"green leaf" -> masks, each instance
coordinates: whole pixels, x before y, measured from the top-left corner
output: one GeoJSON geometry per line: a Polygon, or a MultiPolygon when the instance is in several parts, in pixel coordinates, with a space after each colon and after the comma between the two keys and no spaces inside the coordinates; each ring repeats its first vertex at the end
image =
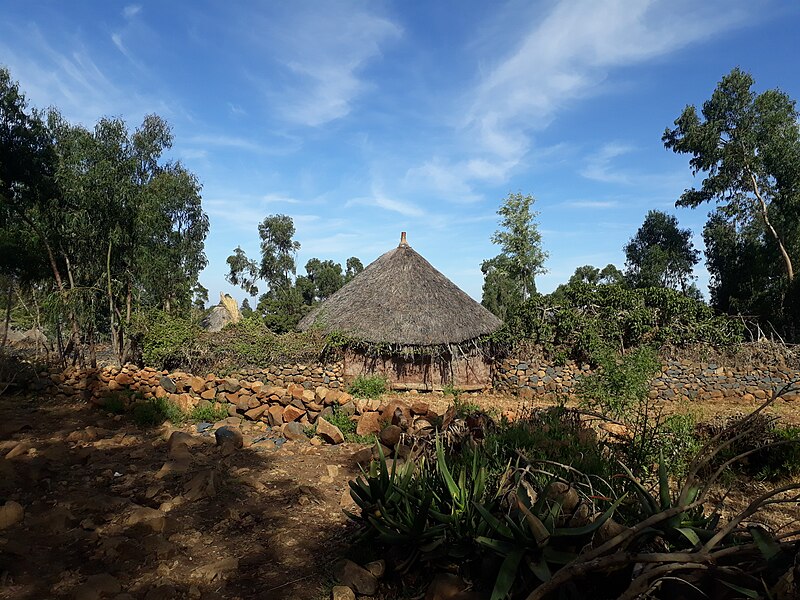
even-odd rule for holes
{"type": "Polygon", "coordinates": [[[743,595],[748,598],[758,599],[761,595],[755,590],[750,589],[739,586],[721,579],[718,579],[718,582],[735,591],[743,595]]]}
{"type": "Polygon", "coordinates": [[[695,530],[689,527],[679,527],[675,529],[686,537],[693,546],[698,546],[701,542],[699,537],[695,530]]]}
{"type": "Polygon", "coordinates": [[[511,589],[516,579],[518,568],[524,554],[523,550],[518,550],[508,554],[502,564],[491,596],[491,600],[505,600],[508,596],[511,589]]]}
{"type": "Polygon", "coordinates": [[[759,550],[767,561],[771,560],[780,553],[780,547],[770,535],[767,531],[760,527],[756,526],[750,526],[748,529],[759,550]]]}
{"type": "Polygon", "coordinates": [[[661,506],[661,510],[667,510],[671,505],[671,500],[668,474],[665,461],[662,454],[660,452],[658,469],[659,475],[659,489],[661,506]]]}
{"type": "Polygon", "coordinates": [[[527,564],[535,576],[542,582],[547,582],[551,577],[551,573],[547,561],[543,559],[535,560],[528,558],[527,564]]]}

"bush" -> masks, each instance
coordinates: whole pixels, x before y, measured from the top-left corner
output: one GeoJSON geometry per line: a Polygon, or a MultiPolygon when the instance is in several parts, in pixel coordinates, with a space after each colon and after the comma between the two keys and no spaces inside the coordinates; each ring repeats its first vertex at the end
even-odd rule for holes
{"type": "MultiPolygon", "coordinates": [[[[334,407],[332,413],[325,419],[331,424],[339,428],[347,442],[362,443],[371,444],[375,442],[375,435],[361,436],[356,433],[357,423],[338,407],[334,407]]],[[[313,434],[317,428],[313,428],[309,433],[313,434]]]]}
{"type": "Polygon", "coordinates": [[[200,404],[193,409],[190,416],[192,421],[203,422],[209,422],[213,423],[221,420],[227,417],[228,415],[227,409],[222,405],[217,403],[210,403],[206,404],[200,404]]]}
{"type": "Polygon", "coordinates": [[[140,426],[145,427],[159,426],[168,420],[174,424],[180,424],[186,421],[187,417],[185,413],[175,404],[164,398],[157,398],[134,404],[132,414],[135,423],[140,426]]]}
{"type": "Polygon", "coordinates": [[[354,396],[360,398],[365,398],[376,399],[386,392],[388,386],[386,379],[380,376],[373,376],[369,377],[363,376],[359,376],[348,386],[348,392],[354,396]]]}
{"type": "Polygon", "coordinates": [[[179,368],[186,365],[201,331],[198,322],[194,319],[170,314],[163,311],[153,311],[137,318],[134,327],[137,334],[144,364],[160,370],[179,368]]]}

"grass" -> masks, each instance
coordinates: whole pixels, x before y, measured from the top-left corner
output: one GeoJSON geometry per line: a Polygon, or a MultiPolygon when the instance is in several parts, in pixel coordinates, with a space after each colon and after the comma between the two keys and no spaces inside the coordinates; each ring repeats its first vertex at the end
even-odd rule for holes
{"type": "MultiPolygon", "coordinates": [[[[373,444],[377,437],[373,434],[365,436],[356,434],[357,424],[355,421],[351,420],[349,416],[338,408],[334,406],[332,414],[325,419],[333,425],[339,428],[343,435],[346,442],[369,444],[373,444]]],[[[316,429],[314,426],[312,436],[316,429]]]]}
{"type": "Polygon", "coordinates": [[[387,391],[387,382],[385,378],[378,376],[367,377],[359,376],[348,386],[348,392],[358,398],[362,398],[377,399],[387,391]]]}
{"type": "Polygon", "coordinates": [[[191,420],[197,422],[210,422],[212,423],[223,419],[229,415],[225,407],[218,403],[208,403],[208,404],[196,406],[192,411],[190,417],[191,420]]]}

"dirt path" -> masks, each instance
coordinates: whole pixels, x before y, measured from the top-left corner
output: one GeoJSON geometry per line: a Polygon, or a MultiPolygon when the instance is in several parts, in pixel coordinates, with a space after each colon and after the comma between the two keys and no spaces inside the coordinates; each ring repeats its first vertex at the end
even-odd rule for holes
{"type": "Polygon", "coordinates": [[[81,403],[0,396],[0,464],[0,506],[11,499],[25,508],[24,520],[0,531],[0,598],[115,598],[254,598],[316,600],[324,596],[328,564],[340,555],[348,525],[339,503],[350,479],[358,472],[350,457],[359,446],[348,445],[315,447],[307,443],[287,442],[277,449],[242,448],[225,457],[212,436],[193,435],[181,444],[167,445],[168,431],[139,429],[126,418],[114,418],[81,403]]]}

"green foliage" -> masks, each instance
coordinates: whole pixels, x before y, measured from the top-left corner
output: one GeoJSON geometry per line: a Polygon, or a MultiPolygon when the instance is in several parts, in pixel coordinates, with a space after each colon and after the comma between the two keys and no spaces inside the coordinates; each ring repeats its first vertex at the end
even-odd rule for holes
{"type": "MultiPolygon", "coordinates": [[[[720,453],[713,465],[717,467],[737,456],[748,453],[746,457],[731,464],[728,469],[735,475],[744,475],[767,481],[779,481],[800,475],[800,427],[782,425],[773,417],[759,416],[751,425],[748,435],[735,439],[730,435],[724,436],[723,441],[730,440],[730,444],[720,453]]],[[[727,422],[728,427],[740,422],[743,418],[732,418],[727,422]]]]}
{"type": "Polygon", "coordinates": [[[685,292],[691,287],[693,269],[699,260],[699,252],[694,249],[691,239],[692,233],[690,229],[679,229],[676,217],[667,214],[661,211],[650,210],[636,234],[624,248],[626,256],[626,276],[631,285],[638,288],[655,287],[667,287],[685,292]]]}
{"type": "Polygon", "coordinates": [[[360,398],[364,398],[377,399],[388,390],[388,384],[385,378],[378,376],[364,376],[360,375],[353,380],[348,387],[348,392],[354,396],[360,398]]]}
{"type": "Polygon", "coordinates": [[[178,315],[173,315],[161,310],[156,310],[139,316],[134,325],[139,335],[139,341],[143,360],[146,365],[159,369],[170,369],[179,367],[187,363],[201,332],[198,322],[194,319],[178,315]]]}
{"type": "Polygon", "coordinates": [[[523,341],[536,343],[550,353],[564,351],[574,360],[590,361],[607,346],[620,351],[645,344],[660,347],[671,345],[675,346],[703,342],[716,346],[729,345],[742,340],[744,328],[740,320],[717,316],[711,308],[702,302],[671,289],[663,288],[630,289],[619,285],[592,285],[579,283],[561,286],[549,296],[535,295],[507,317],[503,328],[492,337],[495,341],[507,344],[523,341]]]}
{"type": "Polygon", "coordinates": [[[535,219],[538,213],[530,211],[535,199],[530,195],[524,196],[520,193],[509,193],[497,213],[501,216],[500,227],[492,236],[492,242],[501,247],[501,253],[496,257],[483,262],[481,268],[485,278],[483,289],[483,305],[503,320],[505,315],[536,292],[535,276],[545,272],[544,263],[547,257],[541,246],[541,236],[535,219]]]}
{"type": "Polygon", "coordinates": [[[127,404],[126,399],[122,397],[122,395],[117,393],[110,396],[111,397],[106,398],[103,404],[103,409],[108,412],[115,414],[123,414],[127,409],[127,404]]]}
{"type": "Polygon", "coordinates": [[[352,419],[338,407],[334,407],[332,414],[325,418],[331,424],[339,428],[347,442],[367,444],[371,444],[375,442],[375,435],[360,436],[356,432],[357,426],[357,422],[352,419]]]}
{"type": "Polygon", "coordinates": [[[133,405],[132,414],[133,419],[136,424],[142,427],[149,427],[158,426],[167,421],[177,425],[182,423],[188,420],[186,414],[182,412],[180,408],[165,398],[158,398],[136,403],[133,405]]]}
{"type": "Polygon", "coordinates": [[[777,88],[757,94],[753,90],[754,80],[749,74],[736,68],[724,76],[699,112],[695,106],[687,106],[675,122],[675,127],[666,130],[662,138],[666,148],[689,156],[689,164],[693,171],[704,176],[700,187],[687,189],[676,203],[680,206],[697,207],[711,200],[719,204],[704,232],[713,299],[719,308],[733,312],[758,306],[760,316],[792,335],[797,335],[797,325],[800,314],[800,290],[794,281],[796,264],[800,256],[800,162],[800,131],[797,126],[798,116],[795,101],[777,88]]]}
{"type": "Polygon", "coordinates": [[[620,357],[612,350],[604,348],[595,353],[595,359],[598,365],[598,371],[579,380],[576,387],[576,391],[584,405],[614,419],[629,417],[633,409],[647,398],[650,387],[650,379],[660,370],[660,364],[656,353],[650,348],[642,346],[620,357]]]}
{"type": "Polygon", "coordinates": [[[227,410],[222,404],[209,402],[208,404],[198,404],[192,411],[190,415],[190,420],[197,422],[208,422],[213,423],[222,420],[228,416],[227,410]]]}

